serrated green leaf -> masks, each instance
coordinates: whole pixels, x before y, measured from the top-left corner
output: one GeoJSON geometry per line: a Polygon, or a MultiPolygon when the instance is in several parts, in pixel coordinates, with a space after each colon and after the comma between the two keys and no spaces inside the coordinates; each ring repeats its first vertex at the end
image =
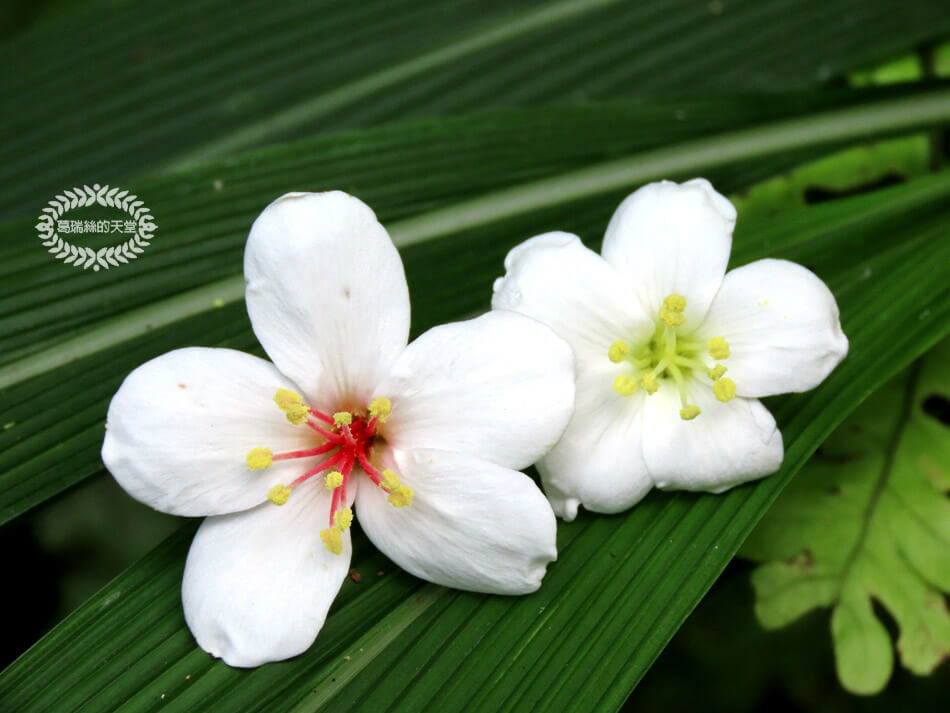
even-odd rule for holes
{"type": "Polygon", "coordinates": [[[743,548],[743,555],[764,564],[753,573],[757,617],[768,628],[782,627],[816,607],[833,607],[831,626],[839,678],[846,689],[859,694],[875,694],[887,684],[893,667],[892,645],[887,630],[872,610],[872,597],[892,614],[900,630],[897,646],[903,665],[916,674],[928,674],[950,654],[950,618],[942,593],[950,593],[950,500],[945,496],[950,486],[950,426],[928,411],[927,401],[937,405],[950,403],[950,342],[944,342],[907,373],[877,392],[825,442],[821,450],[775,504],[743,548]]]}
{"type": "Polygon", "coordinates": [[[817,391],[771,401],[786,440],[786,459],[780,473],[722,496],[654,493],[625,516],[583,517],[559,528],[559,556],[538,593],[513,600],[438,589],[438,594],[405,574],[391,571],[370,548],[360,545],[353,567],[363,574],[360,585],[350,581],[313,649],[297,659],[248,671],[232,670],[196,649],[181,619],[179,582],[191,528],[186,529],[117,579],[0,675],[0,705],[20,711],[280,711],[417,710],[490,711],[615,711],[787,482],[846,413],[889,376],[942,337],[950,325],[950,294],[934,262],[950,259],[949,222],[944,209],[950,175],[936,175],[882,192],[827,204],[772,219],[753,235],[736,234],[737,258],[741,263],[768,253],[791,256],[817,267],[836,292],[852,347],[848,358],[817,391]],[[855,259],[855,245],[879,248],[855,259]],[[892,240],[895,224],[902,228],[903,243],[892,240]],[[336,672],[347,679],[342,688],[333,686],[336,672]]]}

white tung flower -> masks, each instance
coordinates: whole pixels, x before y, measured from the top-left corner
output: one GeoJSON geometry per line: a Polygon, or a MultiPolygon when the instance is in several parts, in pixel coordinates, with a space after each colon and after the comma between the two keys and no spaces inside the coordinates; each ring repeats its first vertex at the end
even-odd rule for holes
{"type": "Polygon", "coordinates": [[[848,343],[840,328],[838,307],[826,285],[809,270],[785,260],[763,259],[726,273],[737,211],[703,178],[679,185],[667,181],[647,185],[626,198],[608,224],[601,256],[586,248],[574,234],[553,233],[537,236],[514,248],[505,259],[506,275],[495,282],[493,309],[515,310],[548,324],[575,348],[577,389],[575,413],[561,441],[538,465],[547,494],[559,516],[573,520],[580,504],[595,512],[616,513],[640,501],[652,487],[719,492],[778,470],[783,457],[782,438],[769,411],[756,399],[773,394],[805,391],[818,385],[847,353],[848,343]]]}
{"type": "Polygon", "coordinates": [[[436,327],[407,346],[411,308],[402,264],[393,243],[370,209],[354,197],[338,193],[284,195],[264,210],[252,227],[245,252],[246,298],[253,329],[273,363],[227,348],[188,348],[170,352],[137,368],[126,379],[110,404],[102,459],[124,490],[157,510],[184,516],[206,516],[190,548],[181,589],[186,620],[200,647],[233,666],[252,666],[297,655],[312,644],[350,567],[353,505],[366,535],[388,557],[415,576],[450,587],[491,593],[524,594],[535,590],[556,553],[554,512],[532,480],[518,471],[536,461],[560,436],[574,408],[573,359],[569,346],[542,323],[513,313],[493,312],[473,320],[436,327]]]}

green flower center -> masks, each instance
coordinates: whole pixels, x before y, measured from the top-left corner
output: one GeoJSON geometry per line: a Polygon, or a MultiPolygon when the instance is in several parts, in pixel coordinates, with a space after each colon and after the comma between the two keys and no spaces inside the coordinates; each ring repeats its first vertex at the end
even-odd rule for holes
{"type": "Polygon", "coordinates": [[[701,408],[688,402],[687,383],[693,379],[709,382],[717,399],[726,402],[735,397],[736,387],[732,380],[724,376],[727,367],[715,362],[729,357],[729,344],[721,337],[714,337],[705,342],[681,333],[680,329],[686,322],[685,316],[686,298],[677,294],[671,294],[665,298],[657,316],[654,333],[647,341],[637,344],[631,344],[621,339],[614,342],[608,350],[608,358],[614,363],[628,365],[627,373],[620,374],[614,380],[612,389],[622,396],[629,397],[641,387],[650,395],[657,392],[661,380],[668,380],[674,383],[680,395],[681,405],[680,415],[683,420],[691,420],[701,413],[701,408]]]}

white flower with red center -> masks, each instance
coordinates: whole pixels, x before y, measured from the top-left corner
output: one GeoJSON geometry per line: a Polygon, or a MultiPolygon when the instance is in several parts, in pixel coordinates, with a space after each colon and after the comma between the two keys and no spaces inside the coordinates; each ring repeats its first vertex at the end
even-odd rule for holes
{"type": "Polygon", "coordinates": [[[524,594],[535,590],[556,553],[554,513],[538,487],[519,470],[538,460],[559,438],[573,410],[573,357],[569,346],[542,323],[514,313],[490,313],[473,320],[435,327],[407,346],[410,308],[402,262],[386,231],[365,204],[344,193],[284,195],[264,210],[252,227],[245,252],[246,300],[254,331],[273,363],[231,349],[189,348],[169,352],[137,368],[126,378],[110,405],[102,457],[124,490],[155,509],[183,516],[206,516],[194,539],[185,568],[182,591],[186,620],[200,647],[234,666],[252,666],[297,655],[311,645],[350,566],[353,507],[369,540],[397,564],[416,576],[442,585],[487,593],[524,594]]]}
{"type": "Polygon", "coordinates": [[[838,307],[826,285],[809,270],[785,260],[763,259],[726,273],[737,211],[703,178],[679,185],[666,181],[645,186],[623,201],[608,224],[601,256],[586,248],[574,234],[554,233],[537,236],[514,248],[505,259],[506,275],[495,282],[493,309],[517,311],[548,324],[574,348],[577,368],[575,413],[562,439],[538,464],[545,490],[558,515],[573,520],[580,504],[594,512],[617,513],[640,501],[652,487],[718,492],[778,470],[783,458],[783,442],[774,419],[758,398],[780,393],[805,391],[818,385],[847,353],[848,342],[840,327],[838,307]]]}

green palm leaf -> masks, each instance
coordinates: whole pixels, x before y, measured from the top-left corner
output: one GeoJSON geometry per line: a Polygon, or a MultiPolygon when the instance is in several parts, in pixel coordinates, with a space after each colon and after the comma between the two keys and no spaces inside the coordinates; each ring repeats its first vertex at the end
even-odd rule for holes
{"type": "MultiPolygon", "coordinates": [[[[846,73],[950,33],[950,17],[938,3],[804,0],[642,3],[612,0],[541,2],[285,2],[276,7],[249,0],[98,2],[65,8],[0,41],[0,61],[17,69],[0,76],[0,92],[15,110],[0,112],[0,185],[0,362],[0,522],[6,522],[88,477],[105,477],[99,458],[105,407],[125,373],[154,355],[187,344],[224,345],[260,353],[244,311],[241,255],[249,224],[265,204],[284,191],[343,188],[373,205],[401,248],[413,298],[413,332],[484,309],[505,251],[529,235],[553,228],[573,230],[595,245],[620,197],[647,180],[707,175],[723,190],[738,191],[840,145],[950,125],[950,90],[939,83],[860,92],[837,87],[846,73]],[[129,180],[155,213],[160,231],[142,260],[95,275],[56,263],[36,242],[33,217],[53,194],[68,186],[129,180]]],[[[347,581],[314,648],[293,660],[248,671],[232,670],[196,648],[181,615],[179,580],[194,526],[191,522],[105,587],[0,674],[0,711],[104,711],[615,711],[624,700],[780,492],[826,436],[881,383],[950,332],[950,291],[936,266],[950,260],[950,173],[943,171],[879,192],[778,214],[740,217],[733,262],[778,255],[806,264],[828,282],[838,298],[852,354],[817,391],[770,401],[785,436],[786,458],[780,473],[722,496],[655,493],[628,514],[581,518],[559,529],[559,556],[538,593],[515,600],[444,590],[403,574],[359,537],[353,562],[361,581],[347,581]]]]}
{"type": "Polygon", "coordinates": [[[441,590],[394,570],[362,542],[353,566],[364,575],[360,584],[349,582],[314,649],[297,659],[247,672],[232,670],[196,649],[180,617],[179,578],[192,527],[188,526],[108,586],[0,676],[1,701],[16,710],[166,710],[417,710],[427,705],[454,710],[615,710],[724,566],[777,494],[832,428],[878,384],[943,336],[950,324],[950,299],[933,260],[950,258],[949,222],[942,210],[950,191],[950,174],[939,174],[875,195],[839,201],[746,228],[737,235],[737,261],[744,262],[766,253],[803,259],[827,278],[838,296],[853,350],[844,364],[814,393],[772,400],[788,446],[781,473],[723,496],[655,494],[624,517],[584,517],[560,529],[560,556],[537,594],[514,600],[441,590]],[[868,256],[855,259],[854,246],[859,241],[872,246],[868,256]],[[903,241],[892,241],[893,225],[902,225],[903,241]]]}
{"type": "MultiPolygon", "coordinates": [[[[507,249],[528,235],[558,226],[597,236],[623,193],[652,178],[702,172],[721,179],[720,186],[742,186],[828,144],[897,130],[926,127],[950,116],[950,91],[941,89],[868,99],[863,93],[836,93],[810,104],[845,102],[845,108],[756,124],[761,102],[742,100],[690,105],[692,110],[715,108],[724,123],[750,122],[748,129],[709,134],[709,122],[690,129],[686,136],[707,135],[656,148],[665,130],[656,127],[658,109],[624,105],[485,116],[440,123],[441,133],[427,124],[322,139],[150,181],[139,190],[157,217],[171,216],[145,258],[104,274],[69,270],[38,249],[22,253],[10,269],[13,285],[0,296],[0,325],[14,360],[0,371],[0,403],[11,426],[0,434],[0,518],[6,520],[101,469],[98,453],[107,402],[125,374],[142,361],[175,347],[190,344],[226,344],[245,349],[255,348],[242,305],[232,305],[243,297],[243,279],[238,272],[247,228],[261,207],[285,190],[344,187],[376,205],[403,252],[414,300],[414,324],[417,331],[487,306],[490,284],[507,249]],[[535,164],[508,148],[508,137],[533,135],[540,152],[535,164]],[[628,128],[639,125],[633,149],[615,130],[621,120],[628,128]],[[566,140],[580,131],[591,138],[582,151],[566,140]],[[509,169],[520,173],[497,189],[491,177],[508,175],[509,169]],[[36,409],[37,400],[58,403],[58,409],[36,409]],[[395,182],[389,170],[419,177],[395,182]],[[327,173],[314,179],[310,174],[318,164],[327,173]],[[430,150],[417,151],[422,134],[430,150]],[[466,149],[471,159],[457,163],[466,149]],[[80,326],[77,336],[61,339],[80,326]],[[402,218],[389,223],[387,213],[402,218]]],[[[778,103],[766,111],[798,113],[795,102],[778,103]]],[[[18,220],[0,230],[18,236],[28,225],[18,220]]]]}
{"type": "Polygon", "coordinates": [[[939,4],[922,0],[898,4],[881,0],[779,0],[766,3],[744,0],[717,3],[671,0],[661,5],[613,0],[560,0],[552,3],[473,0],[449,3],[379,0],[357,3],[286,0],[278,6],[256,0],[196,0],[188,3],[140,2],[83,4],[18,35],[0,47],[0,65],[17,68],[0,76],[0,96],[16,98],[16,110],[0,113],[0,134],[12,138],[0,146],[0,215],[31,215],[54,191],[85,182],[112,182],[284,139],[413,116],[429,116],[483,108],[620,97],[655,91],[769,89],[813,86],[949,33],[950,17],[939,4]]]}

